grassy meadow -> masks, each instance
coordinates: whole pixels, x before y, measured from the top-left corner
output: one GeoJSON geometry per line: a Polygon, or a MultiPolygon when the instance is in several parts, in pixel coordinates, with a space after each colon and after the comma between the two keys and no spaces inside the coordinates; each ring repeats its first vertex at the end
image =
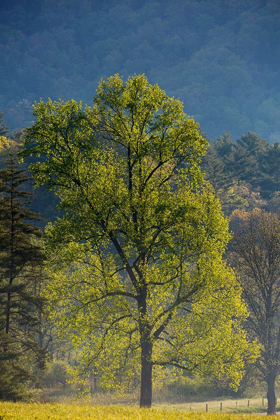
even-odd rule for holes
{"type": "Polygon", "coordinates": [[[173,405],[161,403],[160,405],[155,404],[153,405],[162,408],[170,408],[178,410],[190,411],[201,412],[206,412],[206,404],[208,412],[220,412],[220,411],[228,413],[256,413],[265,412],[266,408],[267,400],[260,398],[246,399],[242,399],[237,400],[231,399],[223,399],[195,402],[172,404],[173,405]]]}
{"type": "MultiPolygon", "coordinates": [[[[194,420],[198,419],[205,420],[223,420],[252,419],[256,420],[263,419],[263,415],[253,414],[247,413],[211,412],[214,408],[212,404],[208,413],[205,412],[205,404],[204,407],[204,412],[200,411],[186,411],[191,408],[186,405],[177,406],[157,407],[150,409],[141,409],[135,406],[107,405],[108,406],[94,405],[64,404],[54,403],[22,403],[0,402],[0,420],[9,420],[7,419],[24,420],[59,420],[57,419],[69,420],[89,419],[102,420],[194,420]]],[[[195,404],[192,408],[195,409],[195,404]]]]}

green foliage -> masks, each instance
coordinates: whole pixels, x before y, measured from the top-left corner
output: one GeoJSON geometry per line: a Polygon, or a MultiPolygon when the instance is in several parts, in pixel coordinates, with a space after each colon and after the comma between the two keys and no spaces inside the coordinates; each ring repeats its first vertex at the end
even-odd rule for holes
{"type": "MultiPolygon", "coordinates": [[[[29,370],[25,368],[30,362],[29,358],[22,354],[22,350],[18,344],[9,340],[9,353],[3,351],[2,347],[0,351],[0,399],[3,400],[12,400],[10,401],[26,400],[30,398],[31,394],[26,384],[33,379],[33,378],[29,370]]],[[[2,332],[1,335],[1,348],[4,342],[8,341],[2,332]]]]}
{"type": "Polygon", "coordinates": [[[214,142],[203,161],[202,167],[207,177],[213,185],[217,195],[220,198],[224,212],[229,215],[236,209],[242,209],[251,210],[257,207],[271,211],[279,211],[277,196],[280,186],[279,169],[278,160],[279,150],[278,143],[271,144],[254,133],[250,132],[234,141],[228,133],[225,133],[214,142]]]}
{"type": "MultiPolygon", "coordinates": [[[[174,377],[168,378],[164,381],[163,388],[159,394],[162,395],[162,401],[173,403],[185,403],[190,405],[190,402],[207,400],[208,399],[223,397],[227,396],[230,398],[236,398],[240,393],[235,391],[230,387],[228,378],[222,376],[218,378],[214,376],[204,377],[197,375],[190,376],[186,373],[174,377]]],[[[196,411],[194,407],[192,408],[196,411]]]]}
{"type": "Polygon", "coordinates": [[[196,122],[185,116],[181,102],[169,97],[157,85],[151,86],[144,75],[131,77],[126,83],[116,75],[100,82],[94,101],[94,106],[82,108],[82,103],[42,101],[35,105],[34,111],[37,121],[26,131],[26,145],[22,155],[34,155],[39,158],[30,167],[38,186],[43,184],[56,191],[65,215],[47,228],[51,276],[53,280],[50,285],[51,302],[59,305],[56,314],[54,306],[53,313],[63,329],[67,331],[82,355],[77,372],[89,374],[90,370],[101,375],[103,387],[121,386],[124,380],[130,384],[141,378],[141,405],[151,405],[152,367],[159,376],[162,368],[168,366],[207,374],[224,375],[230,378],[232,386],[238,386],[243,373],[245,354],[254,359],[254,349],[250,348],[240,324],[247,315],[234,274],[227,266],[223,256],[229,237],[227,221],[223,218],[219,204],[210,185],[204,181],[199,166],[200,160],[206,150],[207,142],[200,134],[196,122]]]}
{"type": "Polygon", "coordinates": [[[4,136],[0,136],[0,153],[2,154],[4,152],[11,152],[11,151],[16,149],[16,143],[12,140],[11,140],[4,136]]]}
{"type": "Polygon", "coordinates": [[[280,305],[279,284],[280,238],[280,221],[278,215],[256,209],[251,212],[233,212],[232,221],[235,231],[235,235],[231,244],[232,250],[231,258],[238,272],[243,288],[244,297],[247,303],[250,314],[247,321],[247,328],[251,336],[257,339],[261,345],[260,356],[256,364],[262,379],[267,383],[268,393],[268,414],[274,414],[276,405],[275,392],[275,381],[280,372],[280,357],[279,353],[280,345],[279,325],[280,305]]]}
{"type": "Polygon", "coordinates": [[[0,220],[0,334],[1,338],[0,355],[0,368],[1,372],[0,399],[19,399],[26,395],[25,385],[31,380],[36,380],[32,372],[35,366],[42,368],[44,363],[44,352],[40,347],[37,340],[38,315],[42,309],[42,300],[36,291],[42,279],[41,269],[43,260],[43,253],[38,241],[40,233],[33,223],[38,217],[25,207],[31,195],[22,189],[22,185],[26,182],[25,171],[18,168],[15,156],[10,156],[4,169],[0,169],[0,207],[1,211],[0,220]]]}
{"type": "Polygon", "coordinates": [[[5,163],[5,159],[7,158],[7,154],[12,153],[16,153],[16,152],[18,148],[18,142],[13,139],[7,137],[9,130],[7,125],[2,120],[4,114],[0,112],[0,167],[2,167],[5,163]]]}
{"type": "Polygon", "coordinates": [[[44,374],[42,382],[43,386],[45,386],[49,388],[55,388],[59,386],[65,388],[67,384],[67,381],[69,378],[68,370],[67,372],[68,367],[66,363],[61,361],[55,361],[57,362],[49,363],[48,365],[45,373],[44,374]]]}

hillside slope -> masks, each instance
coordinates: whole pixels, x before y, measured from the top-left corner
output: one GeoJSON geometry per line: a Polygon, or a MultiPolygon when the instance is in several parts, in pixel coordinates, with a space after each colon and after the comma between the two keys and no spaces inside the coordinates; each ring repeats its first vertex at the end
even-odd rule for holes
{"type": "Polygon", "coordinates": [[[151,83],[157,83],[171,95],[178,97],[185,103],[186,113],[194,116],[211,140],[225,131],[231,131],[233,138],[252,130],[272,142],[280,140],[280,4],[278,0],[175,0],[171,2],[167,0],[92,0],[2,0],[0,7],[0,51],[1,55],[0,76],[0,111],[5,112],[5,119],[12,128],[22,128],[32,121],[32,103],[42,97],[82,100],[90,104],[99,80],[116,73],[124,76],[145,73],[151,83]]]}

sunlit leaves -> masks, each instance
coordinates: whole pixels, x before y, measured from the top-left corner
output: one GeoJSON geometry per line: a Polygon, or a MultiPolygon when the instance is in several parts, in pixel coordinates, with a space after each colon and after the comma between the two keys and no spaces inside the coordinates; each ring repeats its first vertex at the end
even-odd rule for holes
{"type": "MultiPolygon", "coordinates": [[[[229,238],[228,227],[212,188],[203,178],[199,165],[201,157],[206,153],[207,142],[201,135],[197,124],[184,114],[182,102],[169,97],[157,85],[151,86],[144,75],[130,77],[125,83],[119,75],[100,81],[93,106],[84,108],[75,102],[41,102],[35,106],[36,123],[27,130],[26,145],[23,155],[42,156],[31,168],[38,184],[45,184],[56,190],[64,215],[48,228],[48,250],[50,257],[50,272],[53,278],[49,291],[62,330],[69,335],[81,353],[81,365],[75,370],[79,373],[98,372],[104,386],[137,381],[140,367],[149,369],[147,386],[151,385],[151,366],[156,364],[164,366],[179,365],[189,370],[202,370],[203,364],[214,373],[230,358],[224,344],[215,344],[215,340],[225,343],[223,334],[234,344],[241,332],[238,322],[232,324],[231,317],[241,320],[246,315],[234,275],[222,259],[229,238]],[[219,324],[222,319],[221,330],[212,328],[213,320],[219,324]],[[228,312],[224,319],[222,302],[226,302],[228,312]],[[203,347],[210,350],[204,354],[203,347]]],[[[243,368],[242,363],[235,362],[231,370],[224,369],[234,384],[238,384],[243,368]]],[[[245,338],[232,346],[237,354],[236,359],[242,361],[247,344],[245,338]]],[[[143,404],[150,405],[151,394],[143,404]]]]}

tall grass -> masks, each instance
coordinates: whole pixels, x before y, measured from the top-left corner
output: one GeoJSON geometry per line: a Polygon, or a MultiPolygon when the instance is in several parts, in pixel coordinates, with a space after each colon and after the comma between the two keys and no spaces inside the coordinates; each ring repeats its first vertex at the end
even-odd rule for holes
{"type": "MultiPolygon", "coordinates": [[[[135,407],[115,405],[101,406],[86,406],[66,404],[12,403],[8,402],[0,402],[0,420],[47,420],[56,420],[60,419],[67,420],[91,419],[98,420],[194,420],[198,419],[205,420],[223,420],[252,419],[252,415],[248,414],[215,413],[189,412],[183,410],[158,408],[146,409],[142,409],[135,407]]],[[[263,416],[255,414],[253,420],[263,420],[263,416]]]]}
{"type": "Polygon", "coordinates": [[[240,399],[238,400],[221,398],[220,399],[196,402],[191,400],[189,403],[185,403],[167,404],[163,403],[159,405],[156,404],[154,405],[163,408],[169,408],[178,409],[186,411],[193,411],[206,412],[206,404],[207,406],[208,412],[221,412],[219,411],[230,413],[258,413],[266,411],[267,401],[261,398],[247,399],[240,399]]]}

